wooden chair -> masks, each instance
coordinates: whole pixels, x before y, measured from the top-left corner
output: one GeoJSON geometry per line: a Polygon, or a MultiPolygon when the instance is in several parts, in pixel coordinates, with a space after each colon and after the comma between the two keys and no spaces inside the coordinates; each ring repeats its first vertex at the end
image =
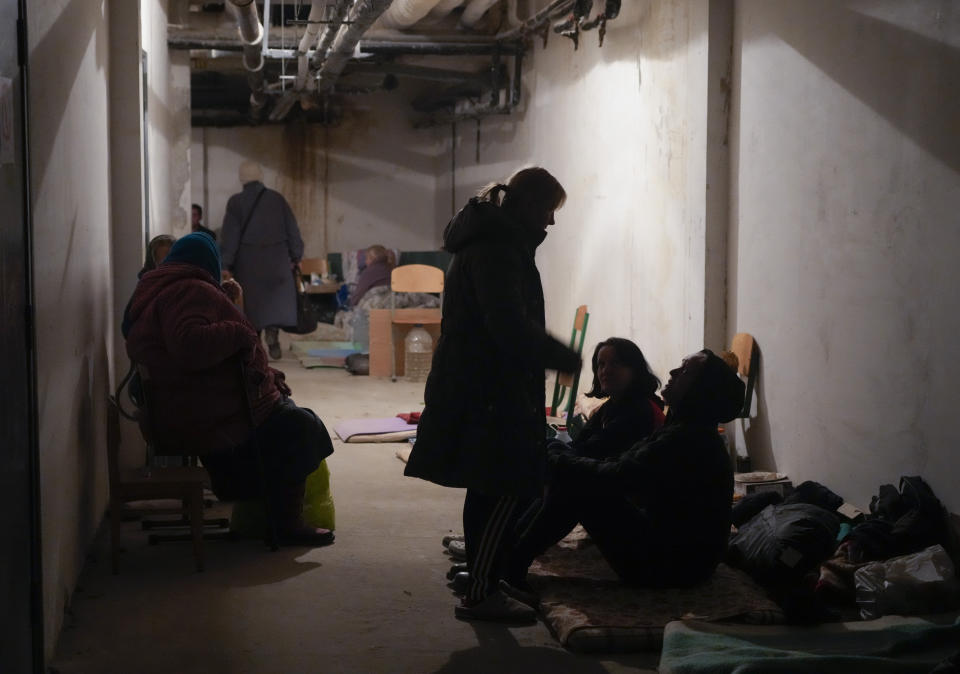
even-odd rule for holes
{"type": "MultiPolygon", "coordinates": [[[[110,482],[110,498],[111,540],[113,573],[119,573],[120,534],[123,506],[128,502],[156,499],[176,499],[182,503],[181,513],[185,521],[189,524],[197,570],[203,571],[204,506],[203,489],[209,482],[209,476],[204,468],[194,465],[163,467],[148,465],[132,470],[121,470],[119,464],[119,401],[111,396],[110,415],[108,419],[108,467],[110,482]]],[[[155,407],[158,396],[177,394],[173,392],[159,391],[147,368],[138,364],[136,368],[142,389],[142,406],[135,417],[149,449],[149,455],[195,457],[218,448],[202,444],[191,436],[157,424],[151,412],[155,407]]],[[[254,427],[243,364],[235,357],[216,367],[237,372],[237,390],[242,400],[250,432],[254,427]]],[[[268,520],[271,524],[269,543],[272,550],[277,550],[277,536],[268,513],[268,520]]]]}
{"type": "Polygon", "coordinates": [[[394,268],[391,273],[391,319],[390,342],[391,364],[391,379],[395,382],[397,377],[396,348],[396,334],[398,326],[431,325],[439,325],[441,321],[441,314],[440,310],[425,315],[422,311],[415,314],[407,313],[397,313],[395,305],[395,294],[399,292],[414,292],[441,293],[441,307],[445,275],[442,269],[428,265],[418,264],[410,264],[394,268]]]}
{"type": "Polygon", "coordinates": [[[174,499],[180,501],[184,518],[189,521],[197,571],[204,571],[204,561],[202,544],[203,530],[203,489],[209,478],[203,468],[195,466],[169,467],[156,467],[148,465],[130,470],[121,470],[119,460],[120,429],[119,422],[119,409],[116,399],[111,397],[111,404],[108,409],[107,448],[110,500],[108,508],[111,526],[111,546],[112,570],[115,575],[119,572],[120,534],[124,504],[136,501],[159,499],[174,499]]]}
{"type": "Polygon", "coordinates": [[[730,350],[738,357],[738,373],[745,378],[746,382],[744,405],[739,415],[740,418],[749,418],[752,405],[753,393],[759,367],[759,352],[756,346],[754,338],[748,333],[738,333],[733,336],[730,350]]]}
{"type": "MultiPolygon", "coordinates": [[[[553,395],[552,403],[548,409],[548,415],[551,421],[561,423],[559,412],[565,396],[568,396],[565,405],[566,419],[568,423],[572,418],[579,384],[580,372],[574,373],[557,373],[553,395]]],[[[569,346],[572,349],[576,350],[578,354],[582,354],[589,317],[587,305],[580,305],[576,311],[569,346]]]]}
{"type": "Polygon", "coordinates": [[[329,272],[329,265],[326,258],[303,258],[299,264],[301,274],[309,276],[310,274],[315,273],[321,276],[329,272]]]}

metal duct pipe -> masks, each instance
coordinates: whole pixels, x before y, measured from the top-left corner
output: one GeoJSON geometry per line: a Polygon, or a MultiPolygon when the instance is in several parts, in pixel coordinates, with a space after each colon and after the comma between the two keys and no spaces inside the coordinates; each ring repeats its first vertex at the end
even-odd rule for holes
{"type": "Polygon", "coordinates": [[[522,44],[515,42],[508,42],[500,43],[489,41],[465,42],[419,42],[400,40],[362,40],[359,44],[360,51],[366,54],[377,55],[490,55],[496,52],[506,55],[513,55],[524,52],[522,44]]]}
{"type": "Polygon", "coordinates": [[[574,5],[576,0],[555,0],[546,7],[540,10],[530,17],[523,21],[520,25],[497,34],[496,38],[499,40],[515,40],[524,36],[536,30],[556,15],[568,13],[574,5]]]}
{"type": "Polygon", "coordinates": [[[320,22],[323,18],[325,4],[318,1],[312,4],[307,21],[307,26],[298,46],[298,71],[295,83],[295,90],[300,91],[305,88],[309,72],[308,51],[317,42],[321,26],[320,22]]]}
{"type": "Polygon", "coordinates": [[[464,4],[465,0],[442,0],[431,10],[430,15],[435,18],[440,18],[448,14],[458,7],[464,4]]]}
{"type": "Polygon", "coordinates": [[[230,0],[231,4],[225,6],[231,8],[238,24],[238,29],[243,46],[243,64],[248,73],[248,80],[251,90],[250,102],[253,115],[257,117],[268,99],[264,89],[263,64],[264,64],[261,47],[263,35],[263,27],[260,22],[256,5],[254,0],[230,0]]]}
{"type": "Polygon", "coordinates": [[[383,14],[381,18],[381,24],[389,28],[402,29],[410,27],[421,20],[437,6],[441,0],[395,0],[383,14]]]}
{"type": "Polygon", "coordinates": [[[318,43],[315,55],[311,65],[315,68],[319,67],[325,58],[333,41],[354,4],[352,0],[338,0],[334,6],[333,16],[330,19],[330,23],[326,25],[318,43]]]}
{"type": "Polygon", "coordinates": [[[353,55],[355,49],[361,37],[369,28],[387,9],[391,5],[391,0],[356,0],[349,18],[349,24],[344,24],[339,31],[317,74],[317,81],[318,89],[321,93],[330,91],[348,61],[353,55]]]}
{"type": "Polygon", "coordinates": [[[475,25],[492,6],[496,4],[499,0],[471,0],[462,14],[460,20],[461,25],[469,28],[475,25]]]}

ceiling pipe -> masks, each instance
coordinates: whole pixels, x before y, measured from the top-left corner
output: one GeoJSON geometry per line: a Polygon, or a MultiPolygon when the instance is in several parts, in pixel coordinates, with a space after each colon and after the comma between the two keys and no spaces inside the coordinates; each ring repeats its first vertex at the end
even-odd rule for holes
{"type": "Polygon", "coordinates": [[[442,18],[457,8],[464,4],[465,0],[441,0],[430,13],[431,18],[442,18]]]}
{"type": "Polygon", "coordinates": [[[507,41],[520,39],[531,33],[536,31],[556,16],[568,13],[574,5],[577,0],[553,0],[550,4],[526,19],[517,26],[501,32],[496,35],[496,40],[507,41]]]}
{"type": "Polygon", "coordinates": [[[506,42],[500,43],[493,41],[459,42],[444,42],[396,40],[362,40],[359,44],[359,49],[363,54],[383,55],[490,55],[496,52],[507,55],[514,55],[524,51],[523,45],[517,42],[506,42]]]}
{"type": "Polygon", "coordinates": [[[252,116],[258,119],[267,100],[264,83],[263,68],[264,63],[261,47],[263,36],[263,27],[260,22],[256,5],[254,0],[230,0],[231,4],[227,5],[232,11],[237,21],[240,38],[243,44],[243,64],[248,73],[248,83],[251,89],[250,103],[252,116]]]}
{"type": "Polygon", "coordinates": [[[336,0],[333,13],[329,23],[325,26],[318,43],[315,55],[312,61],[311,66],[315,69],[321,65],[342,25],[346,19],[352,7],[355,3],[351,0],[336,0]]]}
{"type": "Polygon", "coordinates": [[[465,27],[470,28],[474,26],[492,6],[496,4],[500,0],[471,0],[464,10],[460,18],[460,24],[465,27]]]}
{"type": "Polygon", "coordinates": [[[349,22],[342,25],[331,47],[317,72],[317,87],[320,93],[327,93],[331,91],[338,77],[352,56],[362,36],[369,28],[390,6],[392,0],[356,0],[349,18],[349,22]]]}
{"type": "Polygon", "coordinates": [[[394,0],[380,18],[380,24],[388,28],[399,29],[408,28],[423,19],[439,5],[442,0],[394,0]]]}
{"type": "Polygon", "coordinates": [[[312,46],[318,41],[325,5],[320,2],[314,2],[311,6],[305,31],[299,43],[297,53],[298,71],[294,89],[301,92],[305,87],[309,73],[308,53],[312,46]]]}

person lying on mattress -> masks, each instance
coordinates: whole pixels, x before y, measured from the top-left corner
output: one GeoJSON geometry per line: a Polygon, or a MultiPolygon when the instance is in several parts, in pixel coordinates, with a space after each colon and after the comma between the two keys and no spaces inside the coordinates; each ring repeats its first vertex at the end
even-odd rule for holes
{"type": "Polygon", "coordinates": [[[521,533],[504,570],[502,587],[506,593],[533,605],[538,599],[526,581],[527,570],[534,559],[570,532],[577,523],[582,524],[614,571],[627,583],[655,587],[680,587],[694,585],[710,577],[724,553],[729,533],[733,475],[726,449],[717,432],[718,423],[731,421],[742,407],[745,385],[725,362],[707,349],[686,357],[678,368],[673,370],[661,394],[670,408],[664,426],[614,459],[598,459],[559,452],[550,453],[552,469],[542,506],[521,533]]]}
{"type": "Polygon", "coordinates": [[[155,396],[148,403],[152,432],[172,432],[179,438],[188,437],[205,450],[199,454],[209,473],[214,493],[224,501],[264,497],[273,520],[280,545],[320,546],[333,542],[333,532],[304,525],[302,514],[306,478],[334,448],[320,419],[311,410],[294,405],[282,372],[270,368],[255,328],[233,302],[239,289],[234,282],[221,284],[221,257],[211,236],[197,231],[176,241],[158,267],[142,276],[127,307],[122,328],[130,361],[146,367],[155,396]],[[240,379],[242,361],[244,380],[240,379]]]}

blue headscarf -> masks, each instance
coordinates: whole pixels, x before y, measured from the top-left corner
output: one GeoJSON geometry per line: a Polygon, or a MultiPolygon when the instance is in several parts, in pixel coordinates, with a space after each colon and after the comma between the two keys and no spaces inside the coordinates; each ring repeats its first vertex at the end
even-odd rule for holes
{"type": "Polygon", "coordinates": [[[169,263],[184,263],[200,267],[210,273],[217,285],[221,283],[221,258],[219,249],[215,241],[210,235],[203,232],[194,232],[179,239],[175,242],[166,258],[162,261],[161,265],[169,263]]]}

